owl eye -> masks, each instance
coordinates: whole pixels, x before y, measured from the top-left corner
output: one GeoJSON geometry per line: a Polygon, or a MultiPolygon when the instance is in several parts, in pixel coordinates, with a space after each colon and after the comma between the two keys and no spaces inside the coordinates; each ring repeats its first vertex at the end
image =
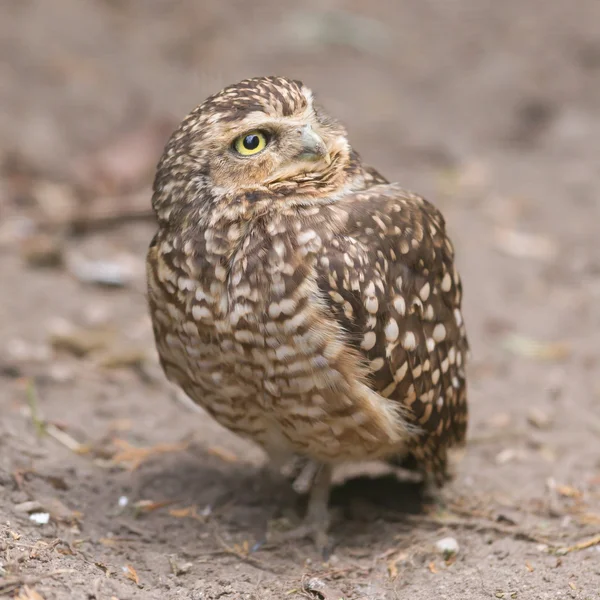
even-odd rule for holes
{"type": "Polygon", "coordinates": [[[269,140],[268,136],[266,133],[259,131],[253,131],[237,138],[234,142],[234,148],[236,152],[243,156],[248,156],[256,154],[265,148],[269,140]]]}

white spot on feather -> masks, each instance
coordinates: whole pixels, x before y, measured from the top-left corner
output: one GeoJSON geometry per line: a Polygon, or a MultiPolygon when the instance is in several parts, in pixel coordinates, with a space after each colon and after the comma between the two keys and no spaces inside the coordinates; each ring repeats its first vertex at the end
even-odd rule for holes
{"type": "Polygon", "coordinates": [[[415,334],[409,331],[405,333],[402,341],[402,345],[405,350],[414,350],[417,344],[415,334]]]}
{"type": "Polygon", "coordinates": [[[441,287],[442,291],[446,292],[450,291],[452,283],[452,279],[449,273],[446,273],[443,278],[441,283],[441,287]]]}
{"type": "Polygon", "coordinates": [[[369,296],[365,301],[365,307],[368,312],[372,314],[376,314],[378,310],[379,306],[377,297],[375,296],[369,296]]]}
{"type": "Polygon", "coordinates": [[[405,314],[406,308],[406,304],[404,298],[401,296],[395,296],[393,302],[393,306],[400,316],[404,316],[405,314]]]}
{"type": "Polygon", "coordinates": [[[381,369],[384,365],[385,362],[383,358],[379,357],[370,362],[370,366],[373,371],[377,371],[381,369]]]}
{"type": "Polygon", "coordinates": [[[374,346],[376,342],[376,335],[374,331],[370,331],[365,334],[361,343],[361,348],[367,351],[371,350],[374,346]]]}
{"type": "Polygon", "coordinates": [[[433,337],[436,342],[440,342],[444,340],[446,337],[446,330],[445,326],[441,323],[438,323],[434,328],[433,333],[433,337]]]}
{"type": "Polygon", "coordinates": [[[399,328],[397,323],[395,319],[390,319],[387,324],[385,328],[385,332],[386,338],[389,342],[394,342],[398,338],[399,334],[399,328]]]}

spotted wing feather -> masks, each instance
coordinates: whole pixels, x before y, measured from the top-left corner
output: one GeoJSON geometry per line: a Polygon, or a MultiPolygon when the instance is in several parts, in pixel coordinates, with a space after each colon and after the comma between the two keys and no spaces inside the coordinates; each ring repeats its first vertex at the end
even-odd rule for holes
{"type": "Polygon", "coordinates": [[[352,195],[339,205],[349,215],[345,231],[333,239],[318,260],[319,286],[333,314],[347,333],[349,342],[361,351],[369,366],[371,386],[382,395],[406,408],[408,417],[420,430],[408,451],[419,466],[442,480],[446,474],[447,448],[464,441],[467,421],[466,388],[464,367],[468,346],[461,311],[462,287],[454,262],[454,250],[446,234],[444,220],[440,212],[429,202],[394,185],[379,184],[352,195]]]}

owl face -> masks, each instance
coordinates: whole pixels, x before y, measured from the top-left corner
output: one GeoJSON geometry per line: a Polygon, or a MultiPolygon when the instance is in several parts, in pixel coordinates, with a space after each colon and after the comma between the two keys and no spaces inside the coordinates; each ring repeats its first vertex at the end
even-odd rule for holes
{"type": "Polygon", "coordinates": [[[350,149],[345,129],[314,104],[312,92],[299,82],[279,77],[267,77],[245,80],[210,97],[187,117],[169,141],[157,172],[154,202],[158,214],[167,213],[174,205],[191,202],[190,190],[197,190],[193,195],[197,204],[220,198],[238,198],[245,193],[267,199],[272,194],[281,196],[282,190],[289,196],[315,196],[317,191],[330,194],[343,186],[345,169],[350,159],[350,149]]]}
{"type": "Polygon", "coordinates": [[[281,78],[261,78],[232,86],[203,104],[198,115],[204,124],[201,135],[206,151],[203,158],[207,163],[212,185],[230,192],[241,188],[268,187],[290,180],[320,178],[341,167],[348,153],[348,144],[345,130],[314,105],[311,91],[300,83],[281,78]]]}

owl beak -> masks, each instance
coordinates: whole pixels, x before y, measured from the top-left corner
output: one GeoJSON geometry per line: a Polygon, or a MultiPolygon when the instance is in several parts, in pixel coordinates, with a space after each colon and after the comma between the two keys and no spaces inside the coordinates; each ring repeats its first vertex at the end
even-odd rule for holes
{"type": "Polygon", "coordinates": [[[301,137],[302,151],[299,157],[309,160],[324,160],[328,166],[331,162],[331,158],[327,148],[321,137],[313,131],[312,126],[307,124],[302,127],[301,132],[301,137]]]}

